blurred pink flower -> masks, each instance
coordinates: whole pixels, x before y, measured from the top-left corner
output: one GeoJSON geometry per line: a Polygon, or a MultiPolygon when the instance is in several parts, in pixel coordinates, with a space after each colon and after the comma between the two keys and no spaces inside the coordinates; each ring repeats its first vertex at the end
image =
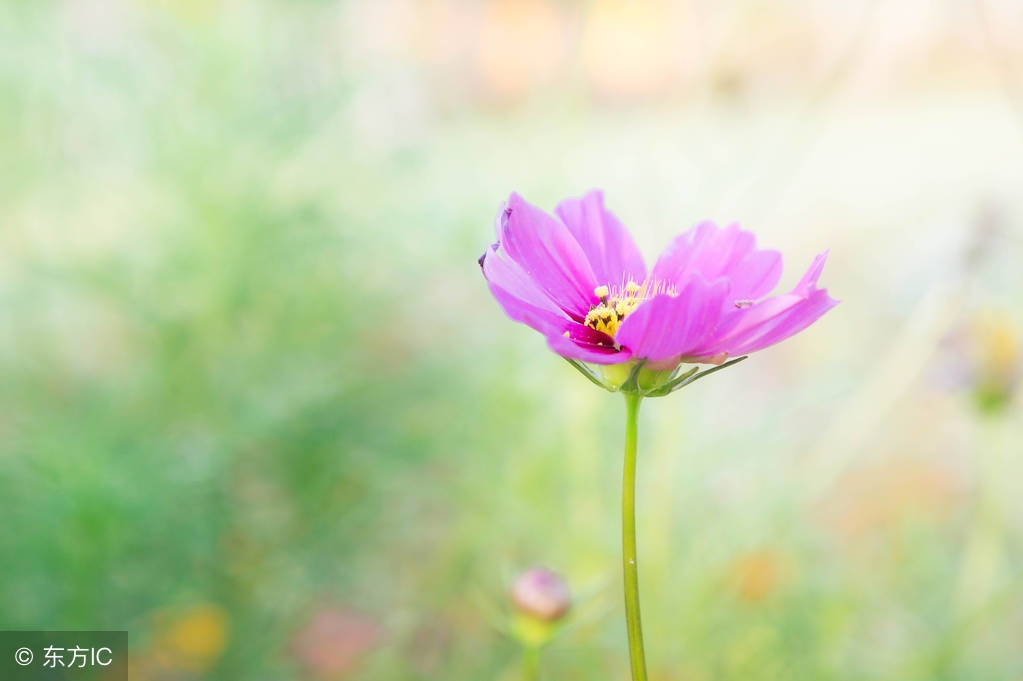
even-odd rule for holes
{"type": "Polygon", "coordinates": [[[364,656],[379,644],[383,634],[380,624],[370,616],[353,610],[340,608],[327,608],[316,613],[293,637],[291,647],[294,656],[310,677],[325,679],[336,679],[354,670],[364,656]]]}
{"type": "Polygon", "coordinates": [[[561,618],[571,606],[571,596],[568,584],[560,575],[544,568],[537,567],[522,573],[514,582],[511,593],[512,601],[517,610],[522,613],[546,622],[550,622],[561,618]]]}
{"type": "Polygon", "coordinates": [[[707,221],[676,237],[649,271],[629,232],[605,206],[602,191],[592,191],[582,197],[563,200],[550,215],[513,193],[496,219],[497,240],[478,261],[491,291],[508,316],[544,334],[551,349],[569,359],[600,364],[616,364],[643,358],[650,368],[671,368],[682,362],[722,363],[726,358],[754,352],[779,342],[803,330],[838,303],[816,285],[828,254],[819,254],[796,286],[788,293],[769,296],[782,275],[782,256],[776,251],[756,248],[755,236],[733,224],[723,229],[707,221]]]}

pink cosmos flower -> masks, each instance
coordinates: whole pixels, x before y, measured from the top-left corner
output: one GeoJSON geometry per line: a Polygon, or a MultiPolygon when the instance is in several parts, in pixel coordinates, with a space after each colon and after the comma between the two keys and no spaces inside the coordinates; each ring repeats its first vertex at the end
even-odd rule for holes
{"type": "Polygon", "coordinates": [[[828,253],[819,254],[791,292],[770,296],[782,274],[782,255],[774,250],[757,249],[754,235],[734,224],[724,228],[705,221],[675,238],[649,270],[627,230],[605,206],[602,191],[594,190],[582,197],[563,200],[550,215],[513,192],[496,219],[497,241],[478,260],[490,289],[508,316],[544,334],[551,349],[569,360],[599,364],[618,364],[643,359],[648,368],[671,369],[682,363],[717,363],[771,346],[807,328],[838,303],[816,285],[828,253]]]}
{"type": "Polygon", "coordinates": [[[553,622],[563,617],[571,606],[571,595],[568,583],[558,574],[542,567],[535,567],[521,574],[514,582],[511,592],[512,602],[518,611],[530,617],[546,622],[553,622]]]}

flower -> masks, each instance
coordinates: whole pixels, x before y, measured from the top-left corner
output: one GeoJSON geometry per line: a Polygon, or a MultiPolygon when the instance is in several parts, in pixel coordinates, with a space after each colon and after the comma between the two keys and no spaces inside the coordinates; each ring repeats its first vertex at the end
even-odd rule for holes
{"type": "Polygon", "coordinates": [[[126,662],[128,675],[119,678],[175,679],[200,677],[217,665],[222,656],[228,641],[230,629],[230,621],[228,613],[218,605],[211,603],[199,603],[180,609],[169,609],[156,612],[154,618],[154,630],[147,644],[132,653],[126,662]]]}
{"type": "Polygon", "coordinates": [[[383,629],[376,619],[366,614],[350,609],[327,606],[315,614],[293,637],[291,644],[291,652],[310,678],[339,679],[356,670],[363,658],[379,644],[383,637],[383,629]]]}
{"type": "Polygon", "coordinates": [[[571,596],[568,584],[560,575],[541,567],[535,567],[521,574],[515,581],[511,590],[512,602],[518,611],[531,617],[547,622],[558,620],[568,611],[571,605],[571,596]]]}
{"type": "Polygon", "coordinates": [[[729,580],[736,596],[742,601],[752,604],[763,603],[784,584],[790,568],[788,558],[780,551],[769,546],[739,556],[732,564],[729,571],[729,580]]]}
{"type": "Polygon", "coordinates": [[[1019,334],[1008,316],[993,311],[986,314],[979,314],[974,324],[973,370],[975,381],[975,398],[980,410],[993,413],[1011,404],[1014,393],[1019,384],[1023,367],[1019,334]]]}
{"type": "Polygon", "coordinates": [[[537,649],[552,640],[558,633],[561,622],[572,606],[571,592],[568,583],[561,575],[542,567],[534,567],[520,574],[513,583],[509,594],[514,613],[507,626],[507,632],[527,649],[537,649]]]}
{"type": "Polygon", "coordinates": [[[782,256],[776,251],[757,248],[754,235],[734,224],[724,228],[705,221],[675,238],[648,272],[641,254],[624,226],[604,205],[603,193],[596,189],[579,198],[563,200],[550,215],[513,192],[496,219],[497,240],[478,261],[491,291],[508,316],[544,334],[551,349],[570,361],[614,366],[641,359],[648,369],[670,372],[682,363],[718,363],[771,346],[806,328],[838,303],[816,285],[828,253],[818,255],[797,285],[788,293],[770,296],[782,274],[782,256]]]}

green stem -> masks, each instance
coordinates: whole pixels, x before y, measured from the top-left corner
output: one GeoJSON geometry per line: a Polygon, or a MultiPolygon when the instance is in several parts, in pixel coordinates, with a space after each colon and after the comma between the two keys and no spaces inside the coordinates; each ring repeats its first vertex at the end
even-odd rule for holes
{"type": "Polygon", "coordinates": [[[635,517],[635,488],[638,416],[641,398],[638,394],[626,393],[626,426],[622,505],[623,563],[626,619],[630,657],[632,681],[646,681],[647,677],[643,645],[638,582],[638,572],[635,517]]]}
{"type": "Polygon", "coordinates": [[[523,681],[539,681],[540,675],[540,651],[538,646],[529,645],[523,648],[522,667],[523,674],[522,675],[523,681]]]}
{"type": "Polygon", "coordinates": [[[981,445],[977,450],[976,461],[978,482],[977,499],[962,558],[957,596],[959,608],[965,616],[978,609],[993,596],[1000,581],[1004,581],[1004,514],[1002,507],[1000,490],[1005,471],[1006,458],[1004,453],[1011,450],[1005,446],[1004,427],[997,419],[987,419],[980,424],[981,445]]]}

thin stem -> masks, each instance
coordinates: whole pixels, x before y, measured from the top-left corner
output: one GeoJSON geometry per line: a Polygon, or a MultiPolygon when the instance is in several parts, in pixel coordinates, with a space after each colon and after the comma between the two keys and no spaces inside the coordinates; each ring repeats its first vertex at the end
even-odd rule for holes
{"type": "Polygon", "coordinates": [[[632,681],[646,681],[647,677],[643,644],[638,583],[638,572],[635,517],[635,486],[638,420],[638,415],[641,398],[638,394],[626,393],[626,426],[622,505],[623,563],[626,619],[630,657],[632,681]]]}
{"type": "Polygon", "coordinates": [[[981,446],[977,448],[976,462],[978,483],[976,506],[963,553],[958,584],[957,605],[964,614],[974,611],[993,596],[999,583],[1005,581],[1004,519],[1002,487],[1001,481],[1005,479],[1006,452],[1010,451],[1004,425],[1000,419],[987,418],[980,423],[981,446]]]}
{"type": "Polygon", "coordinates": [[[522,665],[522,677],[523,681],[539,681],[540,675],[540,651],[538,646],[528,645],[523,648],[522,665]]]}

